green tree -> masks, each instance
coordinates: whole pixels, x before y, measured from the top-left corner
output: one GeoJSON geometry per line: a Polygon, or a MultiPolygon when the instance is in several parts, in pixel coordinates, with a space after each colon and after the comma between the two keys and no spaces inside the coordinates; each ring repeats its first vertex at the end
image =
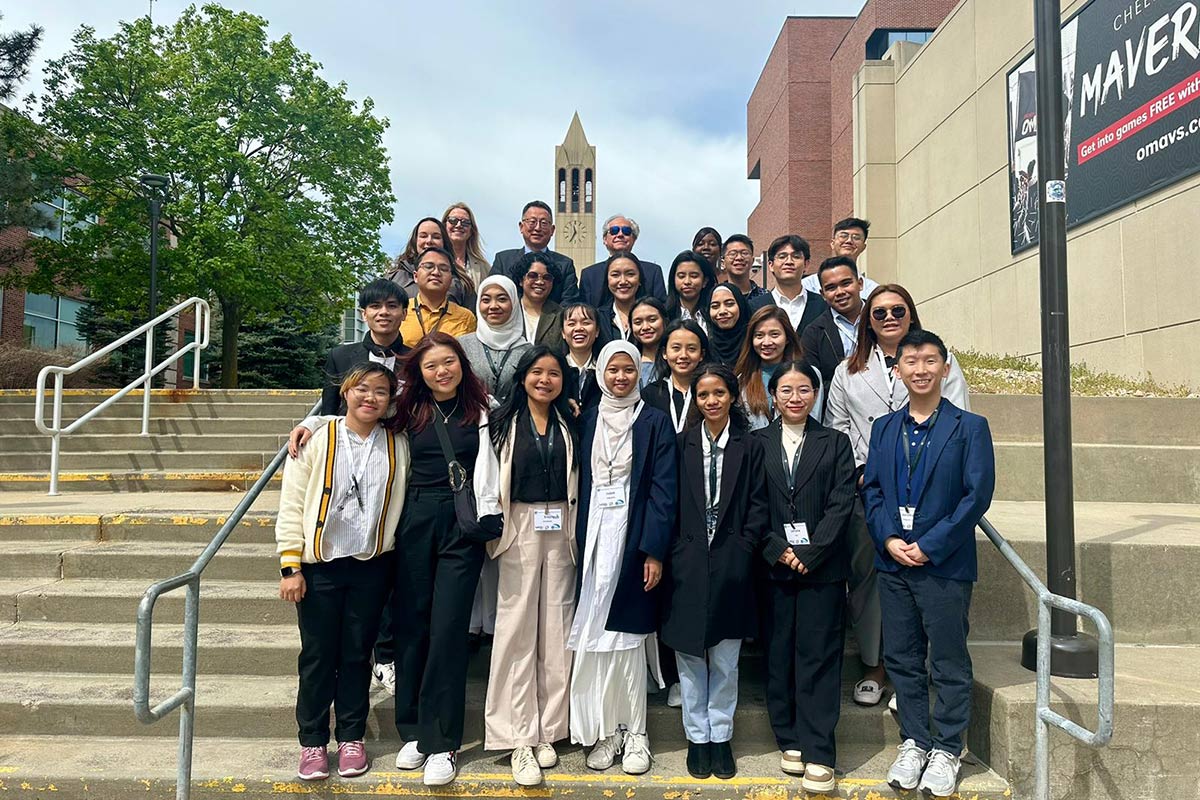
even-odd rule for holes
{"type": "Polygon", "coordinates": [[[61,144],[64,163],[83,180],[77,214],[95,216],[96,224],[72,229],[61,247],[38,243],[38,267],[44,278],[84,287],[108,307],[145,308],[148,289],[147,204],[136,180],[145,171],[169,177],[169,196],[163,207],[164,246],[159,251],[159,282],[163,299],[196,295],[216,299],[221,319],[221,386],[237,387],[239,335],[244,320],[288,316],[307,332],[327,327],[364,275],[353,265],[383,263],[378,231],[392,218],[392,195],[382,138],[388,122],[374,116],[372,100],[349,100],[345,83],[332,85],[320,75],[321,66],[296,47],[289,36],[271,41],[263,18],[207,4],[186,9],[172,26],[155,26],[146,18],[123,23],[112,38],[99,39],[92,28],[80,28],[67,55],[48,64],[42,119],[61,144]]]}
{"type": "MultiPolygon", "coordinates": [[[[244,388],[274,388],[307,389],[321,388],[325,379],[323,367],[329,352],[338,342],[338,326],[334,324],[316,331],[306,330],[287,315],[273,319],[265,318],[245,321],[240,336],[239,385],[244,388]]],[[[220,365],[214,363],[209,376],[214,380],[220,379],[220,365]]],[[[219,338],[218,332],[214,331],[214,346],[219,338]]]]}
{"type": "MultiPolygon", "coordinates": [[[[43,30],[40,26],[34,25],[23,31],[0,33],[0,100],[8,100],[13,97],[17,85],[27,78],[29,71],[29,64],[39,44],[43,30]]],[[[0,21],[4,17],[0,12],[0,21]]]]}

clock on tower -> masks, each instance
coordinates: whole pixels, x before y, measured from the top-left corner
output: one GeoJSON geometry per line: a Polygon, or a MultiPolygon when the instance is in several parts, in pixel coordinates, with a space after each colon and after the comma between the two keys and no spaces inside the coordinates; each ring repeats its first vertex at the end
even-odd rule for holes
{"type": "Polygon", "coordinates": [[[595,216],[595,194],[596,162],[595,147],[587,142],[577,111],[573,117],[564,140],[555,150],[555,217],[556,235],[555,250],[572,258],[578,272],[596,261],[595,216]]]}

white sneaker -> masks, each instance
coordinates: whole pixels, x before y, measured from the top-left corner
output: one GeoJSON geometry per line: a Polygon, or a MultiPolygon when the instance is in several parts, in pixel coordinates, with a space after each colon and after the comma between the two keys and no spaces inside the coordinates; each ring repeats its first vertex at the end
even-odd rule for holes
{"type": "Polygon", "coordinates": [[[911,738],[905,740],[898,748],[899,754],[889,769],[886,780],[893,789],[902,790],[911,790],[916,788],[928,759],[928,754],[911,738]]]}
{"type": "Polygon", "coordinates": [[[513,778],[518,785],[526,787],[536,786],[542,783],[543,779],[541,768],[535,757],[532,746],[519,746],[512,751],[511,762],[513,778]]]}
{"type": "Polygon", "coordinates": [[[898,703],[897,696],[894,692],[889,699],[887,706],[890,711],[895,714],[898,714],[898,703]]]}
{"type": "Polygon", "coordinates": [[[557,766],[559,758],[557,753],[552,743],[539,743],[533,749],[534,754],[538,764],[542,769],[549,769],[557,766]]]}
{"type": "Polygon", "coordinates": [[[643,774],[649,771],[652,761],[647,734],[626,733],[624,738],[622,762],[622,768],[625,773],[633,775],[643,774]]]}
{"type": "Polygon", "coordinates": [[[930,753],[927,765],[922,775],[918,788],[919,790],[935,797],[943,798],[952,796],[956,790],[960,769],[960,758],[946,751],[934,748],[930,753]]]}
{"type": "Polygon", "coordinates": [[[397,755],[396,760],[396,767],[400,769],[411,770],[422,767],[426,762],[428,756],[419,752],[416,740],[405,743],[397,755]]]}
{"type": "Polygon", "coordinates": [[[587,756],[586,763],[587,767],[594,770],[606,770],[613,766],[616,756],[620,754],[622,746],[622,734],[616,733],[598,742],[587,756]]]}
{"type": "Polygon", "coordinates": [[[670,686],[668,691],[667,704],[669,707],[676,708],[682,708],[682,696],[680,683],[676,682],[670,686]]]}
{"type": "Polygon", "coordinates": [[[457,775],[457,751],[449,751],[430,755],[426,762],[423,777],[423,781],[426,786],[441,786],[446,785],[454,781],[457,775]]]}
{"type": "Polygon", "coordinates": [[[395,696],[396,692],[396,675],[394,663],[377,664],[372,665],[372,686],[382,688],[387,691],[390,695],[395,696]]]}
{"type": "Polygon", "coordinates": [[[780,768],[784,773],[795,775],[804,775],[806,768],[806,763],[804,762],[802,752],[798,750],[781,750],[780,768]]]}
{"type": "Polygon", "coordinates": [[[875,706],[881,702],[883,694],[883,688],[880,683],[872,679],[862,679],[855,684],[853,691],[853,700],[857,705],[864,706],[875,706]]]}

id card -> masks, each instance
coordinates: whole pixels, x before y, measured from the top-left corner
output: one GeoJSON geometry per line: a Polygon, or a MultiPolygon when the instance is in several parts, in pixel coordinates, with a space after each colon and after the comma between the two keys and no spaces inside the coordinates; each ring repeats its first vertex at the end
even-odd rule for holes
{"type": "Polygon", "coordinates": [[[785,523],[784,527],[788,543],[793,546],[808,545],[811,543],[805,522],[793,522],[791,523],[785,523]]]}
{"type": "Polygon", "coordinates": [[[911,507],[899,506],[899,512],[902,529],[906,531],[912,531],[914,524],[915,509],[911,507]]]}
{"type": "Polygon", "coordinates": [[[626,494],[624,485],[611,485],[605,486],[597,487],[596,491],[597,505],[601,508],[618,508],[626,506],[626,494]]]}
{"type": "Polygon", "coordinates": [[[534,524],[536,532],[556,532],[562,530],[563,520],[563,508],[551,508],[549,509],[535,509],[534,514],[534,524]]]}

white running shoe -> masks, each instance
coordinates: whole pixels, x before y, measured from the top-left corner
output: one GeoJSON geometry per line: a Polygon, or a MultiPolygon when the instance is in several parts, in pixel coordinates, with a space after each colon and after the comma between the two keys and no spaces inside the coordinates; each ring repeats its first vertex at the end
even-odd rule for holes
{"type": "Polygon", "coordinates": [[[616,733],[598,742],[587,756],[586,763],[587,767],[594,770],[605,770],[612,767],[621,751],[623,738],[620,733],[616,733]]]}
{"type": "Polygon", "coordinates": [[[909,738],[898,746],[899,754],[889,769],[887,775],[887,782],[893,789],[902,790],[911,790],[917,787],[929,756],[913,739],[909,738]]]}
{"type": "Polygon", "coordinates": [[[943,798],[952,796],[955,792],[957,786],[960,770],[960,758],[946,751],[934,748],[930,753],[927,764],[921,778],[918,789],[923,792],[934,797],[943,798]]]}
{"type": "Polygon", "coordinates": [[[519,746],[512,751],[511,760],[512,772],[514,780],[518,785],[525,787],[532,787],[541,784],[543,780],[541,768],[536,759],[532,746],[519,746]]]}
{"type": "Polygon", "coordinates": [[[425,764],[428,757],[426,754],[420,753],[417,746],[416,740],[405,743],[397,755],[396,760],[396,767],[400,769],[413,770],[421,767],[425,764]]]}
{"type": "Polygon", "coordinates": [[[457,775],[457,751],[449,751],[430,755],[426,761],[423,777],[423,781],[426,786],[441,786],[446,785],[454,781],[457,775]]]}
{"type": "Polygon", "coordinates": [[[674,708],[682,708],[682,695],[680,683],[676,682],[669,687],[667,699],[667,706],[674,708]]]}
{"type": "Polygon", "coordinates": [[[549,769],[557,766],[559,758],[557,753],[552,743],[539,743],[533,749],[534,754],[538,764],[542,769],[549,769]]]}
{"type": "Polygon", "coordinates": [[[622,762],[622,769],[627,774],[636,775],[643,774],[649,771],[652,760],[647,734],[626,733],[624,738],[622,762]]]}
{"type": "Polygon", "coordinates": [[[395,696],[396,692],[396,675],[394,663],[377,664],[372,665],[372,680],[373,686],[379,687],[387,691],[390,695],[395,696]]]}

